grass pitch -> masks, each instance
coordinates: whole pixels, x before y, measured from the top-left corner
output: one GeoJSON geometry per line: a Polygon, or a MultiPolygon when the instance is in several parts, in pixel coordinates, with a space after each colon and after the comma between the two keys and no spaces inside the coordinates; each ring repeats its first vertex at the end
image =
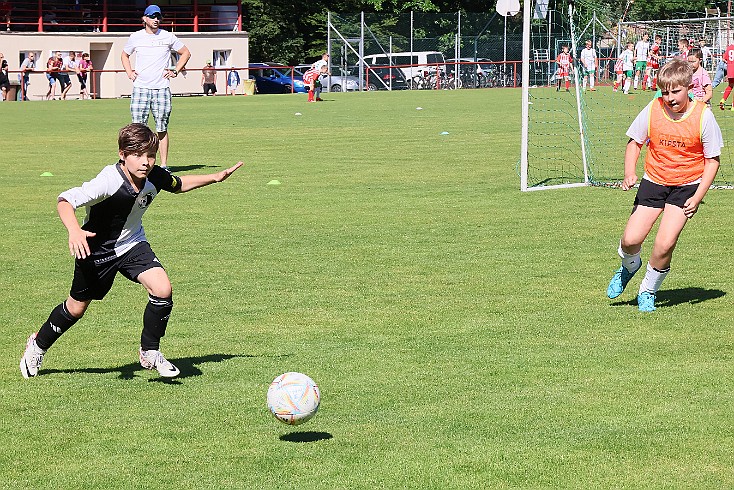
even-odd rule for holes
{"type": "MultiPolygon", "coordinates": [[[[728,488],[734,485],[734,382],[731,305],[734,214],[729,191],[712,191],[683,234],[654,314],[640,314],[633,302],[640,277],[619,300],[607,301],[604,289],[617,264],[616,245],[632,203],[633,193],[596,187],[520,194],[516,165],[519,153],[520,91],[495,89],[475,91],[332,94],[321,104],[306,104],[304,95],[175,99],[171,127],[171,165],[181,172],[212,172],[242,159],[247,165],[226,182],[178,196],[160,195],[144,220],[148,238],[173,280],[175,308],[162,349],[183,373],[171,383],[138,366],[136,357],[146,292],[123,278],[48,352],[39,378],[23,380],[17,366],[27,337],[67,295],[73,267],[65,231],[55,212],[55,197],[116,160],[116,131],[129,122],[128,100],[0,104],[3,123],[0,178],[5,195],[0,208],[0,318],[5,340],[0,346],[0,488],[433,488],[728,488]],[[305,372],[319,383],[324,398],[317,417],[294,429],[278,422],[265,410],[265,391],[273,377],[290,370],[305,372]]],[[[621,166],[625,148],[608,149],[621,166]]]]}

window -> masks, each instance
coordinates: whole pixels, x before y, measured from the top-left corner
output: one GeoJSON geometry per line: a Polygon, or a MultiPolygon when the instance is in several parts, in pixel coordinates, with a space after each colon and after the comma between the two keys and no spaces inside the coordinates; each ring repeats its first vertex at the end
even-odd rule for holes
{"type": "Polygon", "coordinates": [[[214,50],[212,54],[212,63],[215,68],[225,68],[231,66],[229,61],[231,53],[231,50],[214,50]]]}

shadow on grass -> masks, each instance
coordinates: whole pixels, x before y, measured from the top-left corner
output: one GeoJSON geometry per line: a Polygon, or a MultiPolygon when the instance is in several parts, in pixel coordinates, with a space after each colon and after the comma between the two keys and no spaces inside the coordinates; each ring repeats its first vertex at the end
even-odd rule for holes
{"type": "Polygon", "coordinates": [[[304,443],[305,442],[314,442],[331,439],[333,438],[332,434],[327,432],[313,431],[305,431],[303,432],[293,432],[280,436],[279,440],[290,442],[304,443]]]}
{"type": "MultiPolygon", "coordinates": [[[[180,374],[175,378],[168,378],[156,377],[149,380],[151,382],[160,382],[168,384],[180,384],[179,380],[191,377],[199,376],[203,374],[198,366],[205,363],[220,362],[235,358],[251,358],[260,356],[246,354],[242,355],[232,354],[210,354],[210,355],[171,359],[169,360],[180,369],[180,374]]],[[[137,371],[147,371],[136,362],[113,368],[52,369],[40,371],[42,375],[59,373],[70,374],[78,373],[101,374],[119,373],[119,378],[127,380],[134,378],[137,371]]]]}
{"type": "MultiPolygon", "coordinates": [[[[686,303],[691,304],[698,304],[708,300],[715,299],[725,296],[726,292],[716,289],[709,289],[694,287],[676,289],[659,291],[656,295],[655,307],[670,307],[686,303]]],[[[632,305],[637,306],[637,299],[635,298],[630,300],[611,303],[611,306],[623,306],[632,305]]]]}

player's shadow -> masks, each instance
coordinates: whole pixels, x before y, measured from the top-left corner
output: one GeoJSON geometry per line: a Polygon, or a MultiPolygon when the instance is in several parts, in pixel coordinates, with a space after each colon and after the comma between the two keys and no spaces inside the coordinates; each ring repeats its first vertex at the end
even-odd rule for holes
{"type": "Polygon", "coordinates": [[[170,166],[166,167],[172,172],[182,172],[194,170],[198,170],[204,168],[220,168],[214,165],[193,164],[195,165],[190,165],[170,166]]]}
{"type": "MultiPolygon", "coordinates": [[[[659,291],[656,295],[655,307],[670,307],[682,304],[698,304],[708,300],[716,299],[725,296],[726,292],[716,289],[708,289],[696,287],[688,287],[676,289],[659,291]]],[[[637,305],[637,299],[635,298],[628,301],[623,301],[611,303],[612,306],[637,305]]]]}
{"type": "Polygon", "coordinates": [[[331,439],[333,438],[332,434],[327,432],[315,431],[301,431],[297,432],[293,432],[280,436],[279,439],[283,441],[290,442],[304,443],[307,442],[314,442],[331,439]]]}
{"type": "MultiPolygon", "coordinates": [[[[235,358],[251,358],[259,356],[247,354],[209,354],[211,355],[188,357],[169,360],[180,369],[180,374],[175,378],[166,378],[158,377],[152,378],[148,381],[155,382],[161,382],[171,384],[179,384],[179,380],[191,377],[199,376],[203,374],[198,366],[205,363],[220,362],[235,358]]],[[[67,374],[83,373],[94,374],[102,374],[119,373],[119,379],[129,380],[134,378],[136,372],[143,371],[147,371],[137,362],[114,368],[91,368],[69,369],[50,369],[41,371],[41,375],[60,373],[67,374]]]]}

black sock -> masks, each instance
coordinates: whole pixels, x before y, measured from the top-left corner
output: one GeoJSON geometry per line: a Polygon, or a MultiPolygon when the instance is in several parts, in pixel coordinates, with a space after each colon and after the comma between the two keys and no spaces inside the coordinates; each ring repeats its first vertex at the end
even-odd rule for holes
{"type": "Polygon", "coordinates": [[[67,309],[64,301],[53,309],[48,319],[39,330],[36,339],[36,343],[40,349],[46,350],[51,347],[60,336],[67,330],[76,323],[79,319],[72,316],[67,309]]]}
{"type": "Polygon", "coordinates": [[[160,344],[160,340],[165,334],[167,325],[173,306],[172,297],[166,298],[160,298],[149,294],[149,301],[145,309],[143,320],[143,329],[141,335],[141,348],[144,350],[159,350],[160,344]]]}

